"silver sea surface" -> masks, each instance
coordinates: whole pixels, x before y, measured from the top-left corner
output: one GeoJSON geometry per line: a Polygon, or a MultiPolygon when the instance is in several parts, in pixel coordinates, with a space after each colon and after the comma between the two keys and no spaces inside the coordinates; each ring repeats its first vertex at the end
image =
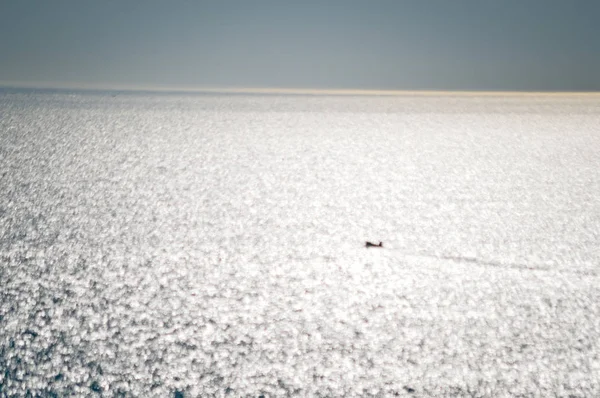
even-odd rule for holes
{"type": "Polygon", "coordinates": [[[2,90],[0,94],[0,396],[262,396],[600,396],[600,96],[411,96],[387,97],[203,95],[2,90]],[[365,249],[365,241],[383,242],[384,248],[365,249]]]}

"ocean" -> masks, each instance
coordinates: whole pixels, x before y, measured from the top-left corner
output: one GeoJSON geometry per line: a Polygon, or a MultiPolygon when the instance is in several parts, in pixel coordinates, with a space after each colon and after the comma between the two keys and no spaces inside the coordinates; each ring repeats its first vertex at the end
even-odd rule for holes
{"type": "Polygon", "coordinates": [[[0,396],[372,396],[599,396],[600,384],[600,95],[528,95],[506,94],[363,96],[213,94],[0,89],[0,396]],[[365,242],[382,243],[382,248],[365,248],[365,242]]]}

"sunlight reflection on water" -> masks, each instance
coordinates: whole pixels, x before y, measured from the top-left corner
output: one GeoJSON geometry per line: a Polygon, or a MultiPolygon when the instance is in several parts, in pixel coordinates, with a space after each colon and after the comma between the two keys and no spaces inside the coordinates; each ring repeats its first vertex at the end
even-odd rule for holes
{"type": "Polygon", "coordinates": [[[0,271],[0,325],[5,332],[0,341],[0,394],[90,394],[163,395],[176,392],[202,396],[223,394],[329,396],[413,394],[437,396],[476,392],[491,396],[501,394],[600,394],[600,386],[594,376],[600,330],[598,263],[600,171],[599,100],[586,98],[499,98],[129,95],[0,93],[1,119],[0,271]],[[384,249],[365,249],[364,241],[384,242],[384,249]]]}

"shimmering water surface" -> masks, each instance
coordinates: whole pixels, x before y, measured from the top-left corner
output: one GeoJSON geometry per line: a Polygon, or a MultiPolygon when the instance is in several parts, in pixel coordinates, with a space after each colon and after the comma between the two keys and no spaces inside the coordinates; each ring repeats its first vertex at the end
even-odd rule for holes
{"type": "Polygon", "coordinates": [[[0,90],[0,396],[225,396],[582,396],[600,396],[600,96],[453,96],[347,97],[77,93],[0,90]],[[365,249],[364,240],[383,241],[383,249],[365,249]]]}

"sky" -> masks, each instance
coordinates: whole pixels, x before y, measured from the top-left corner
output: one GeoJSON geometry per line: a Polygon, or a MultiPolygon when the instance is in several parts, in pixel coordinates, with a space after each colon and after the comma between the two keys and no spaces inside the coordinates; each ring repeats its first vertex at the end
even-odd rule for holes
{"type": "Polygon", "coordinates": [[[3,84],[50,85],[69,85],[211,88],[289,88],[322,89],[537,91],[600,91],[600,0],[304,0],[268,0],[160,1],[0,0],[0,80],[3,84]]]}

